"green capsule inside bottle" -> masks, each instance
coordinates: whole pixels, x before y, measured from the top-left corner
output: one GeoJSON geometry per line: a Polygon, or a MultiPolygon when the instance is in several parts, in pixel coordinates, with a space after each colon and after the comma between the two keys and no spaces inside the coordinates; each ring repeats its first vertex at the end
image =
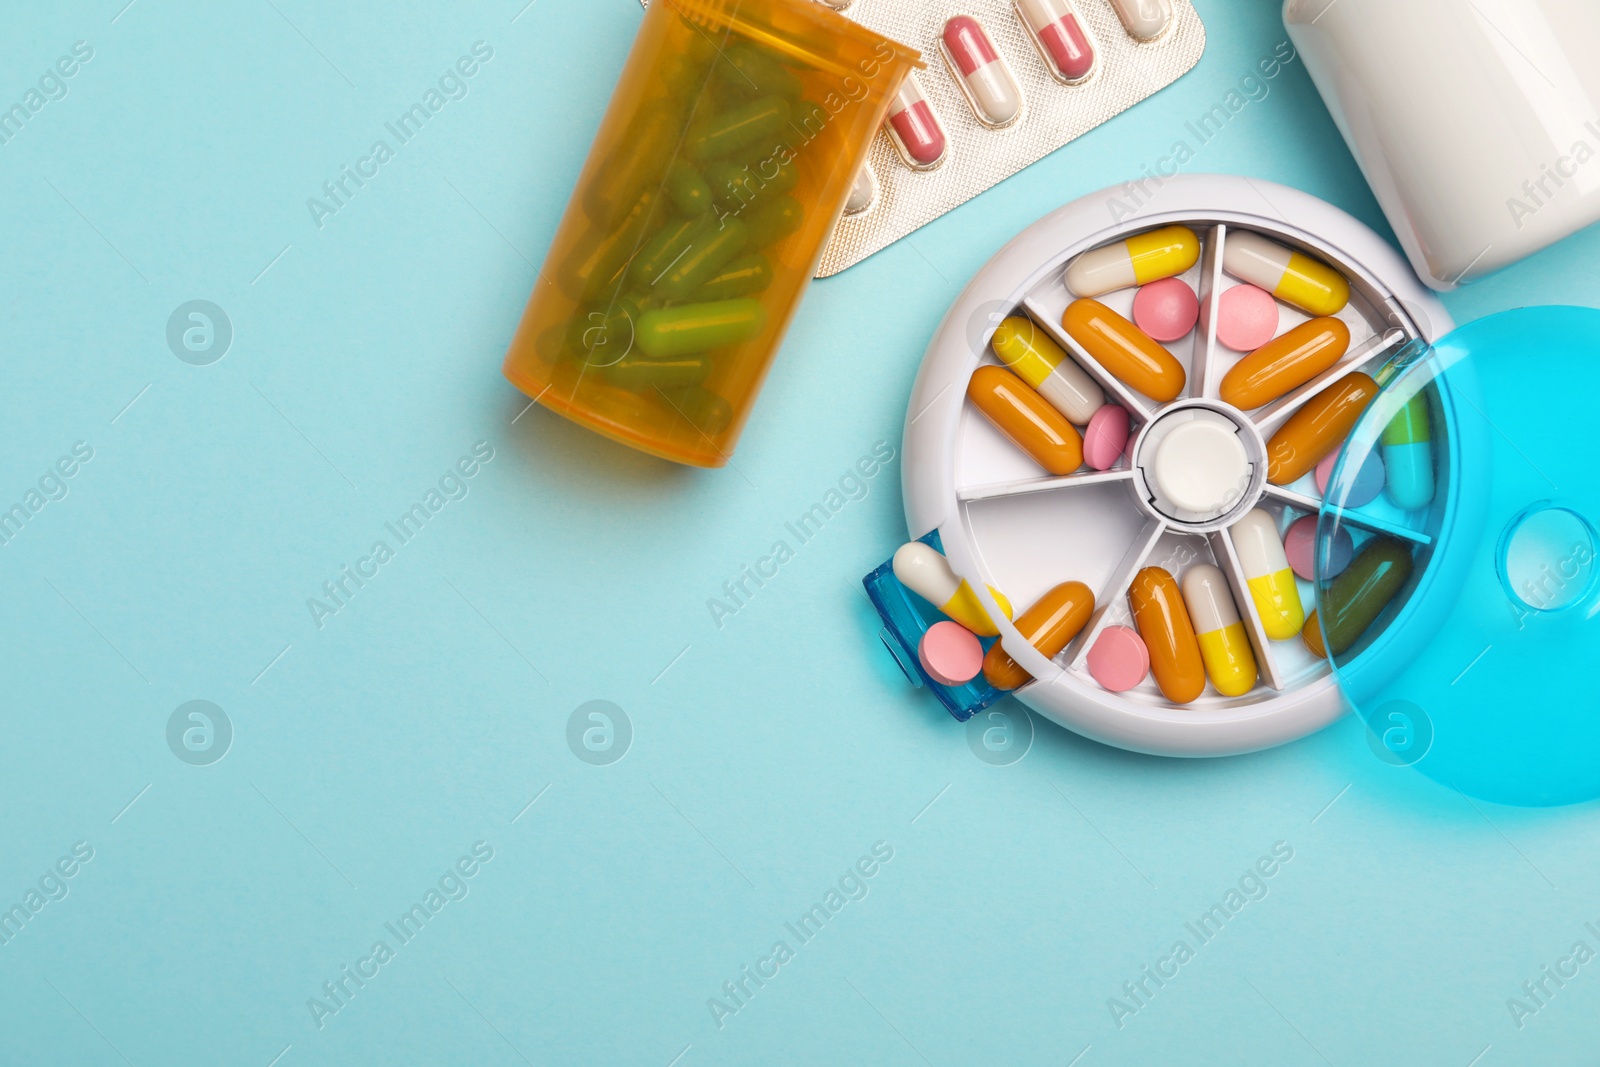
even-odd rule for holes
{"type": "Polygon", "coordinates": [[[692,123],[686,138],[685,153],[692,162],[704,162],[728,156],[781,130],[789,122],[790,108],[788,101],[778,96],[767,96],[692,123]]]}
{"type": "Polygon", "coordinates": [[[651,285],[650,294],[660,299],[679,300],[687,298],[743,251],[746,245],[746,227],[740,220],[729,218],[718,223],[714,217],[708,217],[687,247],[651,285]]]}
{"type": "Polygon", "coordinates": [[[670,220],[644,243],[630,266],[630,277],[635,284],[647,291],[661,280],[664,274],[686,254],[699,235],[715,228],[715,221],[703,216],[670,220]]]}
{"type": "Polygon", "coordinates": [[[710,349],[742,343],[760,334],[766,323],[766,311],[762,304],[750,297],[728,300],[682,305],[648,311],[642,317],[636,329],[636,345],[640,351],[651,358],[662,359],[705,352],[710,349]]]}
{"type": "Polygon", "coordinates": [[[727,399],[702,385],[693,385],[683,388],[662,390],[666,402],[693,426],[708,436],[717,436],[732,422],[733,412],[732,406],[727,399]]]}
{"type": "Polygon", "coordinates": [[[676,160],[669,169],[665,182],[665,190],[669,200],[676,211],[685,216],[701,216],[709,210],[713,202],[712,188],[698,170],[686,161],[676,160]]]}
{"type": "Polygon", "coordinates": [[[742,97],[777,95],[792,100],[798,99],[803,89],[801,80],[794,72],[770,55],[748,44],[741,43],[728,48],[715,63],[715,76],[733,93],[742,97]]]}
{"type": "Polygon", "coordinates": [[[773,279],[772,265],[766,256],[757,253],[738,258],[729,263],[702,285],[692,297],[697,302],[704,302],[724,300],[751,295],[765,290],[773,279]]]}
{"type": "Polygon", "coordinates": [[[725,212],[737,213],[762,198],[788,193],[794,189],[798,179],[798,169],[793,160],[780,164],[777,154],[755,163],[741,165],[729,162],[718,162],[707,165],[706,174],[717,206],[725,212]]]}
{"type": "Polygon", "coordinates": [[[605,367],[604,373],[608,383],[621,388],[637,392],[653,387],[668,389],[698,385],[710,374],[712,357],[704,351],[690,354],[655,358],[636,351],[605,367]]]}
{"type": "Polygon", "coordinates": [[[618,291],[628,263],[645,231],[654,221],[658,202],[654,190],[647,190],[636,200],[632,209],[613,227],[592,226],[556,267],[555,280],[559,288],[571,298],[580,301],[592,301],[604,294],[618,291]]]}
{"type": "Polygon", "coordinates": [[[798,229],[804,218],[804,207],[792,196],[782,195],[751,206],[741,213],[740,220],[744,222],[747,232],[746,248],[753,251],[769,247],[798,229]]]}

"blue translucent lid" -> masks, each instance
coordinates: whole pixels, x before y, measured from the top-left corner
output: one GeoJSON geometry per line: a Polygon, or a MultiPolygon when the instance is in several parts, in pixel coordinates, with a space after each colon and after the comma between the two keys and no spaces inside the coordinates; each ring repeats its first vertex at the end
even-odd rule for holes
{"type": "Polygon", "coordinates": [[[1600,416],[1600,310],[1543,306],[1505,312],[1464,325],[1429,348],[1403,353],[1378,376],[1383,388],[1349,436],[1331,475],[1318,520],[1317,619],[1308,623],[1307,643],[1325,649],[1347,699],[1366,723],[1373,751],[1473,797],[1510,805],[1544,807],[1600,798],[1600,699],[1590,673],[1600,661],[1600,534],[1600,451],[1591,444],[1600,416]],[[1387,476],[1381,496],[1356,508],[1345,504],[1367,497],[1357,484],[1363,465],[1376,451],[1387,476]],[[1335,576],[1324,565],[1342,533],[1355,540],[1355,560],[1335,576]]]}

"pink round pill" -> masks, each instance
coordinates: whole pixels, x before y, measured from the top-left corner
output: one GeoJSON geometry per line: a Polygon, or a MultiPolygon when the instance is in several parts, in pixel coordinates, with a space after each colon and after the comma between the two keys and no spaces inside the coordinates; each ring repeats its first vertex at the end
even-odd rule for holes
{"type": "Polygon", "coordinates": [[[1149,656],[1147,647],[1136,631],[1125,626],[1111,626],[1101,633],[1085,658],[1091,676],[1110,692],[1122,692],[1132,689],[1143,681],[1149,671],[1149,656]]]}
{"type": "Polygon", "coordinates": [[[984,650],[978,637],[954,621],[940,621],[931,626],[923,635],[918,646],[919,661],[930,678],[942,685],[955,686],[967,683],[981,672],[984,650]]]}
{"type": "MultiPolygon", "coordinates": [[[[1351,508],[1360,507],[1374,500],[1382,491],[1386,482],[1384,466],[1378,453],[1374,451],[1368,454],[1354,480],[1349,482],[1345,498],[1340,502],[1341,506],[1351,508]]],[[[1315,469],[1315,481],[1319,492],[1325,496],[1340,450],[1336,450],[1320,462],[1315,469]]]]}
{"type": "Polygon", "coordinates": [[[1182,339],[1193,329],[1199,317],[1199,303],[1194,290],[1180,278],[1170,277],[1141,286],[1134,297],[1132,311],[1134,322],[1147,335],[1160,342],[1172,342],[1182,339]]]}
{"type": "Polygon", "coordinates": [[[1126,447],[1130,428],[1130,417],[1125,409],[1115,404],[1105,404],[1095,411],[1084,431],[1082,448],[1084,461],[1094,470],[1106,470],[1115,465],[1126,447]]]}
{"type": "Polygon", "coordinates": [[[1219,297],[1217,316],[1217,340],[1233,351],[1250,352],[1271,340],[1278,334],[1279,312],[1277,302],[1271,294],[1254,285],[1240,284],[1226,290],[1219,297]]]}
{"type": "MultiPolygon", "coordinates": [[[[1315,580],[1315,565],[1317,516],[1307,515],[1292,523],[1284,536],[1284,549],[1291,568],[1298,577],[1310,581],[1315,580]]],[[[1353,544],[1350,534],[1341,526],[1336,532],[1329,550],[1325,578],[1335,578],[1348,567],[1353,557],[1353,544]]]]}

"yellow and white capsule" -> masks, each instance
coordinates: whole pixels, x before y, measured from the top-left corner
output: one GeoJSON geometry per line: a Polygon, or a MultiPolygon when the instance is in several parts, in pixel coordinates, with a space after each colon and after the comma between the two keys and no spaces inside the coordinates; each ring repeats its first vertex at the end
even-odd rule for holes
{"type": "Polygon", "coordinates": [[[1084,371],[1032,320],[1023,316],[1012,316],[1003,320],[994,333],[991,344],[1000,361],[1036,390],[1072,423],[1084,426],[1106,401],[1101,387],[1084,371]]]}
{"type": "Polygon", "coordinates": [[[1282,300],[1314,316],[1333,316],[1345,307],[1349,300],[1350,288],[1347,279],[1337,271],[1323,263],[1252,232],[1235,231],[1227,233],[1223,253],[1223,267],[1231,275],[1265,290],[1282,300]]]}
{"type": "MultiPolygon", "coordinates": [[[[896,578],[906,587],[932,604],[951,619],[979,636],[997,636],[998,631],[969,584],[955,575],[945,557],[925,543],[918,541],[905,544],[893,555],[892,568],[896,578]]],[[[1012,607],[1006,597],[989,585],[989,591],[1008,619],[1012,617],[1012,607]]]]}
{"type": "Polygon", "coordinates": [[[1081,254],[1066,268],[1065,283],[1076,296],[1091,298],[1116,290],[1144,284],[1181,274],[1194,266],[1200,256],[1200,243],[1196,234],[1188,227],[1173,225],[1145,232],[1081,254]]]}
{"type": "Polygon", "coordinates": [[[1220,570],[1209,564],[1197,564],[1187,569],[1182,580],[1182,592],[1200,647],[1202,660],[1211,683],[1222,695],[1230,697],[1243,695],[1253,688],[1257,679],[1257,668],[1244,626],[1220,570]]]}
{"type": "Polygon", "coordinates": [[[1287,640],[1299,634],[1305,623],[1304,607],[1276,525],[1270,514],[1260,509],[1253,509],[1232,526],[1230,532],[1252,597],[1267,637],[1273,640],[1287,640]]]}

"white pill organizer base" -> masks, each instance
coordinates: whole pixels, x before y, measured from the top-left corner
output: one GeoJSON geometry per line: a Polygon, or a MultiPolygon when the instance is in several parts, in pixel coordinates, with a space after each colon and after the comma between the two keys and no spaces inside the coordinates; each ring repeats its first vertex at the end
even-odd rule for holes
{"type": "Polygon", "coordinates": [[[945,160],[932,170],[914,171],[905,164],[884,132],[876,137],[868,159],[878,190],[867,209],[841,219],[821,258],[816,277],[833,276],[902,238],[1176,81],[1198,63],[1206,44],[1205,28],[1189,0],[1172,0],[1173,18],[1168,30],[1153,41],[1137,41],[1128,34],[1108,0],[1073,0],[1096,51],[1096,69],[1084,83],[1069,86],[1056,81],[1027,33],[1011,0],[851,0],[842,14],[880,34],[921,51],[928,68],[915,76],[947,136],[945,160]],[[962,13],[977,18],[1021,87],[1022,115],[1005,129],[992,129],[976,119],[954,72],[946,62],[940,48],[945,22],[962,13]]]}
{"type": "MultiPolygon", "coordinates": [[[[985,582],[1004,592],[1020,614],[1054,584],[1071,579],[1086,583],[1096,595],[1096,612],[1083,632],[1054,660],[1045,660],[1008,622],[999,627],[1006,651],[1036,678],[1015,695],[1040,715],[1101,742],[1149,753],[1192,756],[1232,754],[1277,745],[1319,729],[1345,710],[1330,669],[1297,639],[1270,642],[1256,631],[1261,681],[1250,693],[1230,699],[1209,686],[1193,704],[1172,705],[1149,678],[1124,694],[1105,691],[1089,674],[1086,658],[1096,636],[1110,626],[1132,626],[1126,590],[1142,566],[1164,566],[1179,579],[1191,564],[1214,564],[1228,577],[1247,627],[1260,626],[1247,594],[1236,588],[1242,574],[1228,526],[1237,517],[1194,514],[1186,521],[1163,520],[1138,499],[1148,487],[1125,455],[1112,469],[1049,477],[966,402],[966,384],[979,364],[997,362],[987,343],[1002,316],[1026,312],[1101,381],[1109,397],[1130,407],[1137,422],[1156,429],[1163,412],[1215,412],[1250,420],[1267,432],[1282,422],[1267,409],[1241,414],[1216,399],[1222,375],[1243,356],[1215,342],[1212,311],[1221,292],[1238,283],[1220,270],[1219,254],[1231,230],[1252,230],[1332,264],[1352,282],[1351,303],[1337,315],[1351,328],[1351,348],[1331,375],[1376,368],[1397,343],[1418,337],[1430,342],[1452,328],[1448,314],[1391,247],[1362,223],[1323,201],[1287,187],[1235,177],[1196,175],[1169,180],[1136,217],[1108,226],[1104,190],[1065,206],[1024,231],[981,269],[950,310],[927,350],[909,401],[902,462],[905,512],[911,538],[937,531],[952,568],[986,599],[985,582]],[[1192,335],[1167,346],[1187,370],[1187,388],[1171,405],[1144,399],[1084,360],[1060,328],[1062,312],[1074,296],[1063,286],[1064,267],[1081,252],[1169,223],[1190,226],[1202,240],[1201,260],[1181,277],[1201,295],[1203,318],[1192,335]]],[[[1275,517],[1280,533],[1291,516],[1317,513],[1320,497],[1310,474],[1287,488],[1268,485],[1252,477],[1252,503],[1275,517]]],[[[1411,517],[1384,501],[1349,516],[1356,527],[1416,539],[1428,534],[1407,528],[1411,517]]],[[[1098,298],[1128,316],[1135,288],[1098,298]]],[[[1310,317],[1281,304],[1279,333],[1310,317]]],[[[1239,456],[1215,446],[1211,458],[1225,460],[1234,486],[1239,456]]],[[[1300,584],[1307,609],[1314,605],[1310,583],[1300,584]]],[[[1451,474],[1441,467],[1441,493],[1451,474]]]]}

